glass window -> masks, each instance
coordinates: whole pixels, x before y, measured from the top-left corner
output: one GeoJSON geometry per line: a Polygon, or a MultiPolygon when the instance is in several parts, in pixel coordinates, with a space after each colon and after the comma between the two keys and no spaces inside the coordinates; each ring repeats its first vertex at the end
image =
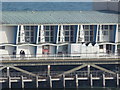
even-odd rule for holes
{"type": "Polygon", "coordinates": [[[49,31],[47,32],[46,30],[45,35],[45,36],[49,36],[49,31]]]}
{"type": "Polygon", "coordinates": [[[73,37],[71,37],[71,41],[73,41],[73,37]]]}
{"type": "Polygon", "coordinates": [[[34,36],[34,32],[31,32],[31,36],[34,36]]]}
{"type": "Polygon", "coordinates": [[[103,49],[103,45],[101,45],[100,44],[99,49],[103,49]]]}
{"type": "Polygon", "coordinates": [[[108,31],[103,31],[103,35],[108,35],[108,31]]]}
{"type": "Polygon", "coordinates": [[[90,41],[93,41],[93,37],[90,37],[90,41]]]}
{"type": "Polygon", "coordinates": [[[71,30],[74,30],[75,28],[75,26],[73,24],[71,27],[71,30]]]}
{"type": "Polygon", "coordinates": [[[45,26],[45,30],[49,30],[49,26],[45,26]]]}
{"type": "Polygon", "coordinates": [[[31,37],[31,42],[34,42],[34,37],[31,37]]]}
{"type": "Polygon", "coordinates": [[[85,41],[89,41],[89,37],[87,36],[85,36],[85,41]]]}
{"type": "Polygon", "coordinates": [[[51,37],[51,42],[53,42],[53,37],[51,37]]]}
{"type": "Polygon", "coordinates": [[[89,35],[89,31],[85,31],[85,35],[89,35]]]}
{"type": "Polygon", "coordinates": [[[69,41],[69,37],[65,37],[65,41],[69,41]]]}
{"type": "Polygon", "coordinates": [[[84,25],[84,29],[89,29],[89,25],[84,25]]]}
{"type": "Polygon", "coordinates": [[[104,29],[108,29],[108,25],[106,25],[105,24],[104,29]]]}
{"type": "Polygon", "coordinates": [[[5,46],[0,46],[0,49],[5,49],[5,46]]]}
{"type": "Polygon", "coordinates": [[[65,35],[69,35],[69,31],[65,31],[65,35]]]}
{"type": "Polygon", "coordinates": [[[93,35],[93,31],[90,31],[90,35],[93,35]]]}
{"type": "Polygon", "coordinates": [[[67,26],[63,26],[64,31],[65,30],[69,30],[69,26],[65,25],[67,26]]]}
{"type": "Polygon", "coordinates": [[[25,36],[29,36],[29,32],[25,32],[25,36]]]}
{"type": "Polygon", "coordinates": [[[49,37],[45,37],[45,41],[49,42],[49,37]]]}
{"type": "Polygon", "coordinates": [[[94,25],[90,25],[90,29],[93,30],[94,29],[94,25]]]}
{"type": "Polygon", "coordinates": [[[51,26],[51,30],[55,30],[55,26],[51,26]]]}
{"type": "Polygon", "coordinates": [[[113,25],[108,26],[110,27],[110,30],[113,30],[113,25]]]}

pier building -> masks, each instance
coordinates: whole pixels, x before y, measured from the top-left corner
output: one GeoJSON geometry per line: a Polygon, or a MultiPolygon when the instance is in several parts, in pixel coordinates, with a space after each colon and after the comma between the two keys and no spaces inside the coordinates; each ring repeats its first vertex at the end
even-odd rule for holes
{"type": "Polygon", "coordinates": [[[2,56],[5,55],[9,55],[16,57],[21,57],[19,56],[24,53],[25,57],[40,57],[43,55],[64,55],[85,57],[90,55],[93,56],[99,56],[111,54],[112,55],[118,55],[120,52],[120,36],[119,38],[120,33],[119,16],[118,12],[110,11],[19,11],[3,11],[2,14],[2,22],[0,32],[0,37],[1,35],[0,42],[0,53],[2,56]]]}

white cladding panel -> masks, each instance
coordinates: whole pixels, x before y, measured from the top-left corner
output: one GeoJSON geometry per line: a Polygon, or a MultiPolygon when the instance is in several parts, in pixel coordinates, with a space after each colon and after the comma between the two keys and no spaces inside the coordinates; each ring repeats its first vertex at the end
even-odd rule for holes
{"type": "Polygon", "coordinates": [[[118,33],[118,42],[120,42],[120,30],[118,33]]]}
{"type": "Polygon", "coordinates": [[[37,57],[42,56],[42,46],[38,46],[37,49],[37,57]]]}
{"type": "Polygon", "coordinates": [[[50,46],[50,54],[55,54],[55,46],[50,46]]]}
{"type": "Polygon", "coordinates": [[[0,55],[4,56],[2,57],[12,57],[13,53],[15,49],[15,47],[9,46],[5,46],[5,49],[0,49],[0,55]],[[10,55],[11,56],[9,56],[9,55],[10,55]]]}
{"type": "Polygon", "coordinates": [[[3,38],[1,39],[0,39],[0,43],[15,43],[15,40],[16,36],[15,38],[16,34],[16,30],[15,32],[16,28],[17,27],[11,26],[2,26],[2,28],[0,30],[0,38],[3,38]]]}

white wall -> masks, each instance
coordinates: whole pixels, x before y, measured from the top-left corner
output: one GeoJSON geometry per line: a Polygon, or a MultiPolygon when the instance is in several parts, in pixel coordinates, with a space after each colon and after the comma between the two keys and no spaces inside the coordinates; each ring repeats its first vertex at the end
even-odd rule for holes
{"type": "Polygon", "coordinates": [[[42,56],[42,46],[38,46],[37,49],[37,56],[36,54],[37,57],[42,56]]]}
{"type": "Polygon", "coordinates": [[[18,46],[17,51],[18,58],[20,56],[20,52],[22,49],[25,53],[25,57],[26,57],[30,56],[28,57],[35,56],[35,47],[31,46],[18,46]]]}
{"type": "Polygon", "coordinates": [[[118,42],[120,42],[120,30],[118,33],[118,42]]]}
{"type": "Polygon", "coordinates": [[[0,43],[14,43],[15,41],[15,35],[16,35],[15,31],[16,33],[15,28],[14,26],[2,26],[2,28],[0,30],[0,38],[3,38],[1,39],[0,39],[0,43]]]}
{"type": "Polygon", "coordinates": [[[55,46],[50,46],[50,54],[55,54],[55,46]]]}
{"type": "Polygon", "coordinates": [[[81,44],[71,44],[69,50],[70,48],[70,52],[68,52],[72,55],[70,56],[80,56],[81,50],[81,44]]]}
{"type": "Polygon", "coordinates": [[[5,49],[0,49],[0,53],[3,57],[12,57],[13,53],[13,52],[15,49],[15,47],[9,46],[5,46],[5,49]],[[10,55],[11,56],[9,56],[9,55],[10,55]]]}

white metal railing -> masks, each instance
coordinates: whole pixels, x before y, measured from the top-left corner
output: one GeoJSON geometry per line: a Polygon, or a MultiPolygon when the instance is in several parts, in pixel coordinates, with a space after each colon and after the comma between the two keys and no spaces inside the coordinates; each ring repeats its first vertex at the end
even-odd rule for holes
{"type": "Polygon", "coordinates": [[[112,54],[49,54],[47,55],[43,54],[39,55],[41,54],[37,55],[33,55],[29,54],[23,55],[13,55],[3,54],[1,55],[0,56],[0,60],[24,60],[22,59],[31,60],[31,59],[38,60],[52,60],[63,59],[61,60],[68,59],[92,59],[96,58],[94,59],[98,58],[96,59],[102,58],[100,59],[104,58],[106,59],[111,58],[115,58],[113,59],[118,58],[120,58],[120,56],[119,56],[112,54]]]}

